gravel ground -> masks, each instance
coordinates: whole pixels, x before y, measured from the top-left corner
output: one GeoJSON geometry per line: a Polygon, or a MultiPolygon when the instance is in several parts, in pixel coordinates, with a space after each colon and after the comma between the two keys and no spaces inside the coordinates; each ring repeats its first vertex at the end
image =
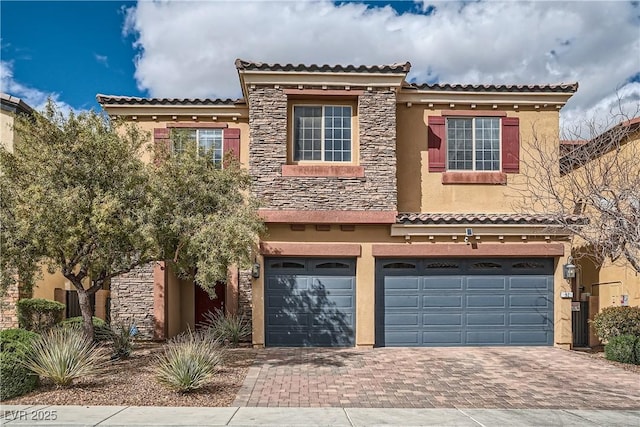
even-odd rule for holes
{"type": "Polygon", "coordinates": [[[185,394],[180,394],[167,389],[154,379],[154,370],[156,355],[162,350],[162,343],[138,343],[129,359],[110,363],[104,373],[79,380],[70,388],[60,389],[50,384],[43,384],[34,392],[9,400],[3,401],[4,404],[88,405],[158,406],[207,406],[211,407],[231,405],[255,357],[255,349],[244,347],[228,350],[227,362],[208,385],[202,389],[185,394]]]}

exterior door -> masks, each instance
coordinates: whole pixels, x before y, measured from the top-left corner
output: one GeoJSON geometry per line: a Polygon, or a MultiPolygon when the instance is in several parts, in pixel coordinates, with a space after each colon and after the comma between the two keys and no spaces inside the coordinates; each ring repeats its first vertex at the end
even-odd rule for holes
{"type": "Polygon", "coordinates": [[[355,342],[355,259],[274,258],[266,258],[265,263],[265,342],[266,346],[353,346],[355,342]]]}
{"type": "Polygon", "coordinates": [[[377,260],[376,306],[376,342],[378,346],[466,346],[553,345],[553,258],[541,259],[397,259],[377,260]]]}
{"type": "Polygon", "coordinates": [[[205,315],[209,311],[213,313],[218,309],[224,312],[225,306],[225,296],[226,284],[223,282],[218,282],[215,286],[215,291],[217,298],[211,299],[206,291],[196,284],[194,282],[195,296],[194,294],[195,312],[195,323],[197,329],[202,322],[206,320],[205,315]]]}

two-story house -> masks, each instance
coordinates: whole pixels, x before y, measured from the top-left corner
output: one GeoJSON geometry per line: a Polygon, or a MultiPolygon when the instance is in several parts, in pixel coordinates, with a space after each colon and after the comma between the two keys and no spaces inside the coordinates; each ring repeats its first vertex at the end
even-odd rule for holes
{"type": "MultiPolygon", "coordinates": [[[[524,145],[533,140],[533,132],[545,138],[551,151],[559,148],[559,111],[577,89],[577,85],[482,85],[408,84],[409,63],[373,66],[265,64],[238,60],[236,64],[243,96],[241,100],[141,98],[98,95],[98,100],[108,114],[134,121],[164,143],[174,127],[192,129],[194,140],[220,151],[235,150],[253,178],[253,190],[262,202],[261,214],[269,230],[259,244],[253,271],[233,271],[219,293],[229,312],[238,308],[252,316],[254,346],[415,346],[552,345],[569,348],[572,338],[571,314],[570,281],[563,277],[563,268],[571,252],[568,236],[534,205],[526,215],[513,207],[522,187],[515,186],[527,174],[524,145]]],[[[112,316],[135,316],[142,331],[157,338],[171,336],[195,324],[210,304],[192,283],[180,283],[162,261],[112,281],[112,316]]]]}

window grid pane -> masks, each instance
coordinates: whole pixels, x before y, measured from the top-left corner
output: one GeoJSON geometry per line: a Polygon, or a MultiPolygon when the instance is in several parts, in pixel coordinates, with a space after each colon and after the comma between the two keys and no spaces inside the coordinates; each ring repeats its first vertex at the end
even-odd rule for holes
{"type": "Polygon", "coordinates": [[[453,118],[447,119],[447,169],[452,170],[464,170],[495,171],[500,170],[500,118],[453,118]]]}
{"type": "Polygon", "coordinates": [[[324,106],[324,113],[325,136],[324,141],[324,161],[343,161],[347,162],[351,161],[351,107],[345,106],[324,106]]]}
{"type": "Polygon", "coordinates": [[[322,152],[321,141],[322,127],[321,129],[322,119],[322,111],[321,107],[309,106],[294,106],[294,160],[321,160],[322,152]]]}
{"type": "Polygon", "coordinates": [[[221,129],[202,129],[198,131],[198,150],[200,156],[209,157],[216,165],[222,165],[223,153],[223,137],[221,129]]]}

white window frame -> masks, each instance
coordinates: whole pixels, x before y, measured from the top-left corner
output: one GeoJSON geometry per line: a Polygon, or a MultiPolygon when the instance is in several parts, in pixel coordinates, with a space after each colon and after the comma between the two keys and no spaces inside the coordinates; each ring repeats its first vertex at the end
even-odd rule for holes
{"type": "Polygon", "coordinates": [[[502,152],[503,148],[502,133],[502,117],[486,116],[480,115],[471,117],[467,116],[447,116],[445,122],[445,136],[447,144],[446,149],[446,159],[445,161],[446,171],[457,172],[479,172],[481,173],[502,172],[502,152]],[[471,120],[472,124],[471,132],[472,132],[472,169],[451,169],[449,166],[449,120],[456,120],[458,119],[471,120]],[[476,169],[476,119],[490,119],[498,121],[498,168],[490,170],[480,170],[476,169]]]}
{"type": "Polygon", "coordinates": [[[299,164],[318,163],[341,164],[352,164],[355,162],[354,143],[354,125],[353,106],[348,104],[314,103],[310,104],[302,103],[298,103],[291,106],[291,124],[290,128],[291,134],[291,144],[290,157],[293,163],[299,164]],[[296,125],[295,110],[300,107],[315,108],[321,108],[321,114],[320,118],[321,122],[320,135],[321,149],[321,158],[318,160],[306,160],[302,159],[296,160],[296,125]],[[350,160],[325,160],[325,108],[330,107],[350,108],[349,124],[350,122],[349,146],[350,160]]]}
{"type": "MultiPolygon", "coordinates": [[[[195,140],[192,141],[190,140],[185,141],[184,143],[190,143],[194,142],[196,145],[196,154],[199,158],[201,152],[200,145],[200,132],[214,132],[220,134],[220,161],[216,161],[215,155],[210,157],[213,163],[223,168],[224,150],[224,130],[219,128],[187,128],[183,131],[190,132],[195,132],[195,140]]],[[[177,152],[174,145],[172,148],[172,153],[176,154],[177,152]]],[[[215,146],[213,149],[215,153],[215,146]]],[[[181,150],[180,152],[185,151],[181,150]]]]}

